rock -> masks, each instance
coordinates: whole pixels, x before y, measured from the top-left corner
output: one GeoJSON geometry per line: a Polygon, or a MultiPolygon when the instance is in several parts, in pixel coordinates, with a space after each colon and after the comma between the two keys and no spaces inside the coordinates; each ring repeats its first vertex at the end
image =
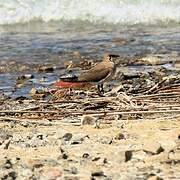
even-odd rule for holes
{"type": "Polygon", "coordinates": [[[57,129],[57,130],[53,136],[54,138],[58,139],[62,139],[65,135],[65,134],[69,132],[65,130],[61,128],[62,129],[57,129]]]}
{"type": "Polygon", "coordinates": [[[87,134],[79,133],[78,134],[74,134],[71,140],[71,144],[81,144],[85,139],[89,139],[89,136],[87,134]]]}
{"type": "Polygon", "coordinates": [[[106,177],[106,176],[103,171],[95,171],[91,173],[91,176],[94,177],[106,177]]]}
{"type": "Polygon", "coordinates": [[[126,139],[124,134],[120,133],[118,133],[114,138],[115,140],[119,140],[126,139]]]}
{"type": "Polygon", "coordinates": [[[77,168],[73,166],[74,167],[72,167],[69,169],[65,169],[63,170],[72,174],[77,174],[78,172],[77,168]]]}
{"type": "Polygon", "coordinates": [[[148,143],[143,146],[143,150],[146,152],[155,155],[153,154],[158,154],[164,151],[164,150],[160,144],[160,143],[154,141],[152,142],[146,142],[148,143]]]}
{"type": "Polygon", "coordinates": [[[120,163],[127,162],[131,160],[132,158],[132,151],[128,150],[126,151],[120,150],[116,150],[115,152],[114,150],[114,155],[113,156],[108,158],[109,159],[111,159],[111,161],[114,161],[119,164],[120,163]]]}
{"type": "Polygon", "coordinates": [[[42,175],[47,179],[50,180],[54,180],[58,178],[62,177],[62,170],[60,168],[54,167],[43,167],[42,171],[42,175]]]}
{"type": "Polygon", "coordinates": [[[26,74],[19,76],[18,79],[19,80],[32,79],[34,78],[34,75],[30,74],[26,74]]]}
{"type": "Polygon", "coordinates": [[[17,173],[13,170],[9,170],[11,171],[7,171],[2,175],[4,176],[0,178],[3,180],[15,180],[17,177],[17,173]]]}
{"type": "Polygon", "coordinates": [[[8,148],[10,144],[11,140],[7,139],[9,140],[6,140],[0,141],[0,149],[8,149],[8,148]]]}
{"type": "Polygon", "coordinates": [[[163,152],[159,154],[154,154],[149,156],[144,159],[144,161],[150,164],[154,163],[155,162],[161,163],[162,162],[166,162],[168,159],[168,153],[164,152],[163,152]]]}
{"type": "Polygon", "coordinates": [[[13,137],[10,132],[2,129],[0,129],[0,140],[6,140],[13,137]]]}
{"type": "Polygon", "coordinates": [[[65,133],[62,138],[64,141],[70,141],[71,140],[73,135],[71,134],[73,133],[65,133]]]}
{"type": "Polygon", "coordinates": [[[94,125],[94,128],[100,128],[100,124],[101,122],[100,118],[89,115],[83,115],[81,118],[81,125],[94,125]]]}
{"type": "Polygon", "coordinates": [[[25,166],[31,169],[43,167],[44,166],[40,160],[36,159],[27,159],[25,162],[25,166]]]}
{"type": "Polygon", "coordinates": [[[45,66],[41,66],[36,70],[39,72],[53,72],[54,71],[54,67],[49,65],[43,65],[45,66]]]}
{"type": "Polygon", "coordinates": [[[32,88],[29,92],[30,95],[33,96],[37,94],[38,94],[38,90],[36,88],[32,88]]]}
{"type": "Polygon", "coordinates": [[[142,160],[146,158],[147,156],[148,158],[148,155],[145,151],[141,150],[137,150],[139,151],[133,151],[132,155],[132,159],[142,160]]]}
{"type": "Polygon", "coordinates": [[[98,142],[99,142],[103,144],[112,144],[113,140],[113,138],[108,136],[100,136],[102,137],[98,137],[98,142]]]}
{"type": "Polygon", "coordinates": [[[91,160],[93,161],[97,161],[101,159],[101,157],[95,157],[91,160]]]}
{"type": "Polygon", "coordinates": [[[71,166],[70,172],[73,174],[77,174],[78,172],[77,168],[73,166],[72,168],[71,166]]]}
{"type": "Polygon", "coordinates": [[[21,124],[20,122],[21,126],[26,127],[26,128],[31,126],[31,124],[27,122],[21,122],[21,124]]]}
{"type": "Polygon", "coordinates": [[[130,161],[132,158],[132,151],[128,150],[129,151],[125,151],[125,162],[130,161]]]}
{"type": "Polygon", "coordinates": [[[6,159],[5,163],[3,164],[3,168],[6,169],[10,169],[14,166],[13,165],[11,161],[11,159],[6,159]]]}
{"type": "Polygon", "coordinates": [[[63,180],[78,180],[83,179],[83,178],[75,176],[71,176],[67,175],[69,176],[65,175],[67,176],[63,176],[63,180]]]}
{"type": "Polygon", "coordinates": [[[161,142],[161,146],[162,148],[163,149],[168,152],[175,148],[177,144],[176,143],[175,141],[165,141],[161,142]]]}
{"type": "Polygon", "coordinates": [[[33,176],[33,174],[32,170],[27,168],[22,168],[24,169],[19,169],[18,173],[18,177],[23,177],[29,179],[33,176]]]}
{"type": "Polygon", "coordinates": [[[125,72],[123,73],[121,78],[123,79],[121,80],[130,80],[136,78],[140,78],[141,74],[138,72],[125,72]]]}
{"type": "Polygon", "coordinates": [[[160,65],[165,64],[169,62],[169,60],[165,58],[160,55],[153,56],[149,55],[150,56],[144,57],[139,59],[138,61],[146,64],[155,65],[160,65]]]}
{"type": "Polygon", "coordinates": [[[158,177],[160,176],[152,175],[148,175],[150,176],[146,179],[149,180],[163,180],[163,178],[158,177]]]}
{"type": "Polygon", "coordinates": [[[178,147],[175,149],[170,151],[168,155],[168,159],[176,161],[180,161],[180,149],[178,147]]]}
{"type": "Polygon", "coordinates": [[[95,117],[88,115],[85,115],[81,116],[81,125],[93,125],[95,123],[96,119],[95,117]]]}
{"type": "Polygon", "coordinates": [[[64,149],[61,148],[63,147],[60,147],[60,153],[61,153],[59,157],[57,158],[60,159],[68,159],[68,158],[67,151],[66,153],[64,149]]]}
{"type": "Polygon", "coordinates": [[[48,93],[42,90],[39,90],[35,88],[32,88],[29,92],[29,94],[32,98],[37,99],[41,99],[46,97],[47,94],[48,93]]]}

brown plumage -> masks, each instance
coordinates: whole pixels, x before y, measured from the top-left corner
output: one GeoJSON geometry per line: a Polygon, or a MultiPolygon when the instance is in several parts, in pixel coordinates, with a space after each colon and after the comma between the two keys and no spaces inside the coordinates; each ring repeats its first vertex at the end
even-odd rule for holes
{"type": "Polygon", "coordinates": [[[98,90],[101,91],[103,91],[103,83],[111,79],[115,72],[115,66],[114,62],[110,61],[112,60],[112,57],[118,57],[118,55],[106,54],[105,55],[102,62],[99,63],[86,72],[83,73],[78,76],[78,77],[76,76],[68,78],[61,78],[62,81],[73,82],[88,82],[98,84],[98,90]],[[101,87],[101,90],[100,89],[101,87]]]}

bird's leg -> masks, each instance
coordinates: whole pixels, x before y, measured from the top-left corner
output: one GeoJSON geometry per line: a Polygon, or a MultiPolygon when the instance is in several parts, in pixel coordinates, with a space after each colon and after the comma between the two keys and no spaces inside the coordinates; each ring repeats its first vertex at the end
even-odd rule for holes
{"type": "Polygon", "coordinates": [[[103,84],[99,85],[101,86],[101,92],[104,94],[103,84]]]}
{"type": "Polygon", "coordinates": [[[99,96],[105,96],[103,95],[104,91],[103,88],[103,84],[98,84],[98,92],[99,96]]]}
{"type": "Polygon", "coordinates": [[[100,90],[101,85],[99,83],[98,85],[98,93],[102,92],[101,91],[101,88],[100,90]]]}

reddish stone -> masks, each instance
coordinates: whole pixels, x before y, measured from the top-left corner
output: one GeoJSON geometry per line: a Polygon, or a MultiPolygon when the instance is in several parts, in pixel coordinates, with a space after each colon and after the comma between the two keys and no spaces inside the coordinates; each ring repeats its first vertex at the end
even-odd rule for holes
{"type": "Polygon", "coordinates": [[[60,88],[85,88],[93,86],[92,85],[92,84],[84,82],[69,82],[57,81],[59,82],[55,82],[53,85],[60,88]]]}

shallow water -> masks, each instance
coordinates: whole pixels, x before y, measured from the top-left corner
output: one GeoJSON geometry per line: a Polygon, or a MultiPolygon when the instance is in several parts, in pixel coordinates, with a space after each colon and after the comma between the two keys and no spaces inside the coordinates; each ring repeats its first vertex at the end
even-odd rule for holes
{"type": "Polygon", "coordinates": [[[132,55],[144,53],[159,54],[160,53],[166,54],[179,53],[180,45],[179,41],[180,39],[180,25],[158,26],[143,26],[145,25],[137,26],[117,26],[107,25],[77,24],[68,24],[48,23],[50,24],[42,23],[36,24],[32,23],[27,25],[21,25],[5,26],[1,27],[0,52],[0,60],[13,60],[24,61],[35,64],[48,62],[52,62],[55,56],[65,55],[74,51],[78,51],[84,55],[92,57],[102,56],[103,52],[111,52],[128,55],[132,55]],[[122,45],[120,44],[113,41],[120,38],[124,39],[128,42],[122,45]]]}

